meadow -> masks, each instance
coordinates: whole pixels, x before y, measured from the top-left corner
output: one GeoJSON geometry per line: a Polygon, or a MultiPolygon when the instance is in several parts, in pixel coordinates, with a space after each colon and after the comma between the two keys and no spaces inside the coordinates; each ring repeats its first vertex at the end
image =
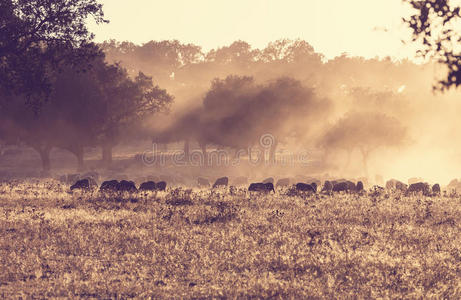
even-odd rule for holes
{"type": "Polygon", "coordinates": [[[171,189],[167,191],[118,195],[102,195],[98,192],[69,192],[68,186],[55,181],[29,181],[4,182],[0,184],[0,297],[5,298],[53,298],[58,297],[106,299],[146,298],[157,299],[231,299],[382,298],[461,298],[461,198],[457,196],[432,198],[421,196],[405,197],[397,193],[388,192],[380,194],[288,195],[282,191],[272,194],[249,193],[245,189],[231,188],[219,190],[171,189]]]}

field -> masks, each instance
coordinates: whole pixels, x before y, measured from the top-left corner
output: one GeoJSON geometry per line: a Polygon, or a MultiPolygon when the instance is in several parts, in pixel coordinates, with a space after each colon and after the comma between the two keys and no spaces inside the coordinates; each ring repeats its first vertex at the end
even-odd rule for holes
{"type": "Polygon", "coordinates": [[[84,298],[189,298],[210,299],[239,298],[243,299],[332,298],[461,298],[461,202],[459,197],[426,198],[422,196],[404,197],[398,194],[366,195],[337,195],[288,196],[283,193],[263,195],[251,194],[243,189],[230,189],[220,191],[171,189],[166,192],[105,197],[97,192],[69,194],[68,187],[54,181],[20,181],[0,184],[0,294],[2,298],[61,297],[84,298]]]}

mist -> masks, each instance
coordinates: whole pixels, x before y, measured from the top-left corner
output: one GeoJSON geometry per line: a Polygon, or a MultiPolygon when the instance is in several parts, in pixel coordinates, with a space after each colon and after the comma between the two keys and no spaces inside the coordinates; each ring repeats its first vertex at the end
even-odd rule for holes
{"type": "MultiPolygon", "coordinates": [[[[111,116],[111,94],[102,93],[95,80],[108,85],[100,70],[89,78],[65,73],[76,78],[81,87],[75,87],[75,80],[58,77],[56,91],[60,99],[66,98],[66,91],[70,89],[84,90],[85,82],[92,86],[84,96],[87,103],[74,99],[77,104],[66,112],[77,118],[72,123],[64,115],[51,132],[46,126],[42,129],[54,136],[73,137],[88,141],[76,148],[85,153],[94,153],[93,149],[106,145],[106,158],[114,148],[114,160],[134,156],[151,148],[152,142],[162,149],[183,150],[187,155],[199,150],[205,158],[216,150],[226,151],[229,160],[240,154],[241,162],[225,169],[215,168],[216,162],[207,163],[206,167],[193,171],[198,175],[230,173],[234,175],[249,174],[253,177],[277,177],[302,175],[323,178],[368,178],[371,183],[378,177],[398,179],[405,182],[411,177],[422,177],[425,181],[446,183],[453,178],[458,178],[457,167],[461,162],[461,151],[457,120],[461,107],[458,91],[434,92],[432,87],[445,70],[432,63],[420,64],[405,60],[354,57],[344,54],[328,61],[306,41],[282,39],[268,44],[266,48],[258,50],[242,40],[204,53],[200,46],[173,41],[153,41],[140,45],[129,42],[108,41],[99,45],[104,54],[103,61],[95,63],[103,71],[102,65],[118,66],[103,72],[112,76],[113,93],[124,93],[117,104],[124,108],[117,127],[106,122],[100,115],[111,116]],[[303,164],[253,166],[248,162],[259,155],[264,160],[276,162],[278,157],[298,156],[308,152],[307,162],[303,164]],[[143,114],[127,115],[132,107],[127,101],[130,85],[137,81],[138,107],[143,114]],[[267,153],[261,154],[260,138],[269,134],[273,139],[267,153]],[[153,88],[157,89],[152,97],[148,111],[144,111],[143,92],[153,88]],[[87,118],[83,133],[74,128],[83,115],[87,118]],[[94,108],[87,111],[81,105],[94,108]],[[91,100],[105,97],[106,101],[91,100]],[[88,139],[88,132],[95,132],[88,139]]],[[[2,140],[4,150],[17,142],[6,133],[19,125],[10,118],[5,118],[2,123],[2,140]]],[[[97,163],[83,164],[83,154],[77,154],[81,169],[101,168],[97,163]]],[[[140,172],[144,174],[164,171],[146,167],[140,172]]],[[[56,144],[57,148],[75,150],[74,146],[56,144]]],[[[92,155],[86,158],[97,161],[99,157],[92,155]]],[[[132,167],[134,174],[140,168],[132,167]]]]}

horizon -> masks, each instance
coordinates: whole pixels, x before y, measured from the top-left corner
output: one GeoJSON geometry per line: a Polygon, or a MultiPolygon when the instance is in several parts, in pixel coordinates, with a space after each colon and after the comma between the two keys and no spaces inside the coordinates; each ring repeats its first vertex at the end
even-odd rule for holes
{"type": "Polygon", "coordinates": [[[160,4],[144,0],[132,2],[102,0],[105,16],[111,23],[98,25],[90,20],[89,28],[95,35],[95,41],[99,43],[109,40],[126,41],[141,45],[150,41],[175,40],[200,46],[204,52],[226,46],[237,40],[245,41],[255,49],[263,49],[271,42],[281,39],[304,40],[311,44],[316,52],[324,55],[326,61],[345,54],[350,56],[369,58],[381,58],[390,57],[394,60],[408,59],[417,62],[415,45],[404,44],[402,40],[409,41],[411,36],[407,28],[402,23],[402,16],[408,15],[411,9],[399,0],[384,1],[380,0],[360,0],[353,3],[345,3],[341,0],[323,1],[318,0],[308,3],[298,0],[290,1],[291,7],[278,0],[260,0],[248,3],[242,0],[224,4],[208,0],[200,0],[198,4],[194,5],[184,0],[175,0],[160,4]],[[153,18],[149,17],[150,12],[157,10],[162,11],[153,18]],[[364,44],[362,40],[371,41],[364,44]],[[274,23],[273,20],[282,20],[274,23]]]}

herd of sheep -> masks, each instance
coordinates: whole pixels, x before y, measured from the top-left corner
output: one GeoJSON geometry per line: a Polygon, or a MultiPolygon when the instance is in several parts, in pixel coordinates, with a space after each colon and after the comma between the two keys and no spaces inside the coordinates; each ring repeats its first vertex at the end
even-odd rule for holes
{"type": "MultiPolygon", "coordinates": [[[[248,184],[247,178],[243,177],[237,177],[232,182],[232,186],[247,186],[249,192],[257,192],[274,193],[278,190],[283,189],[288,189],[298,192],[315,194],[317,192],[330,194],[335,192],[356,193],[367,193],[363,181],[354,182],[347,180],[326,180],[322,182],[316,179],[311,179],[306,182],[300,182],[294,183],[292,178],[283,178],[276,181],[272,178],[268,178],[262,181],[248,184]]],[[[126,192],[149,191],[165,191],[167,186],[167,181],[156,181],[150,180],[142,182],[137,188],[135,182],[127,180],[110,180],[102,182],[99,187],[99,191],[104,192],[126,192]]],[[[435,196],[441,194],[441,189],[439,184],[435,184],[431,187],[428,183],[420,182],[416,182],[408,185],[394,179],[392,179],[386,182],[385,188],[376,185],[369,189],[374,193],[386,190],[399,191],[406,195],[420,193],[426,196],[435,196]]],[[[70,187],[71,191],[76,190],[92,190],[98,188],[97,179],[97,174],[95,173],[80,178],[70,187]]],[[[224,177],[218,178],[212,186],[208,179],[200,176],[196,181],[196,187],[201,188],[210,188],[214,189],[221,188],[225,188],[229,186],[229,177],[224,177]]]]}

